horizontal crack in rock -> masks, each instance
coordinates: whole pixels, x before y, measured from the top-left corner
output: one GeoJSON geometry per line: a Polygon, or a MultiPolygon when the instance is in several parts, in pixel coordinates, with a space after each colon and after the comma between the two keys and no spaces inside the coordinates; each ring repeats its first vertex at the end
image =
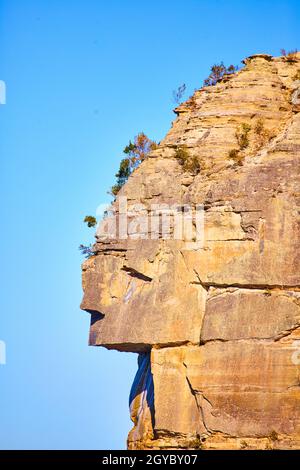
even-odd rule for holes
{"type": "Polygon", "coordinates": [[[132,268],[125,266],[124,267],[123,265],[122,270],[127,272],[130,276],[143,280],[147,282],[151,282],[152,280],[152,278],[148,276],[147,276],[140,272],[132,268]]]}

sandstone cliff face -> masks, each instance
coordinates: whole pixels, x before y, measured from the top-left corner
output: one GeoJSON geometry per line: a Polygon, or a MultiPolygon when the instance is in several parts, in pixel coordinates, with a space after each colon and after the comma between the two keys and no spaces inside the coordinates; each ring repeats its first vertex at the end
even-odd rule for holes
{"type": "Polygon", "coordinates": [[[300,123],[298,91],[300,84],[295,78],[300,66],[300,54],[293,61],[257,54],[245,60],[245,67],[233,75],[224,77],[217,85],[196,91],[192,98],[177,108],[177,118],[167,136],[132,175],[117,197],[126,196],[129,204],[142,203],[148,212],[154,204],[187,204],[192,207],[202,203],[205,211],[204,226],[204,244],[200,247],[181,240],[155,238],[151,239],[106,239],[98,233],[96,237],[95,254],[83,264],[83,308],[91,313],[90,344],[139,353],[139,367],[130,397],[130,409],[134,426],[128,437],[128,448],[201,448],[205,449],[276,448],[300,448],[300,362],[297,358],[300,336],[300,123]],[[197,175],[185,172],[175,157],[175,148],[185,144],[191,154],[198,158],[202,169],[197,175]],[[229,157],[229,151],[237,147],[236,131],[242,123],[250,124],[249,145],[242,152],[244,158],[241,166],[229,157]],[[254,131],[257,121],[262,120],[267,137],[263,137],[254,131]]]}

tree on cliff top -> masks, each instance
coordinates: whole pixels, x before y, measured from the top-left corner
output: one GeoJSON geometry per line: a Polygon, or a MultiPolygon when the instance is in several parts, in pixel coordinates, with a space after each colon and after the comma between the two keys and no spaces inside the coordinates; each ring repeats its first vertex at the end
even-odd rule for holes
{"type": "Polygon", "coordinates": [[[231,74],[238,70],[238,66],[231,65],[228,67],[225,66],[223,62],[219,63],[221,64],[214,64],[211,68],[211,72],[209,76],[204,80],[204,86],[212,86],[216,84],[225,74],[231,74]]]}

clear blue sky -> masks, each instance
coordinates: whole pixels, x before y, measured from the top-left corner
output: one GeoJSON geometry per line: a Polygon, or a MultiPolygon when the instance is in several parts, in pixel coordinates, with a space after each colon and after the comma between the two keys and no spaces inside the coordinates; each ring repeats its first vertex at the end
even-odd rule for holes
{"type": "Polygon", "coordinates": [[[89,315],[79,310],[81,291],[79,244],[92,242],[93,232],[82,224],[85,214],[95,214],[97,205],[110,199],[105,192],[112,185],[124,145],[140,131],[144,131],[152,138],[160,140],[169,128],[172,118],[172,90],[185,81],[189,94],[202,84],[211,64],[220,61],[237,64],[247,55],[262,52],[278,55],[281,48],[292,49],[300,46],[299,35],[300,3],[296,1],[139,0],[50,0],[0,0],[0,77],[7,85],[7,104],[0,107],[1,203],[1,230],[2,246],[0,338],[7,344],[7,364],[0,367],[0,449],[55,449],[124,448],[129,428],[128,397],[136,368],[136,356],[87,346],[89,315]]]}

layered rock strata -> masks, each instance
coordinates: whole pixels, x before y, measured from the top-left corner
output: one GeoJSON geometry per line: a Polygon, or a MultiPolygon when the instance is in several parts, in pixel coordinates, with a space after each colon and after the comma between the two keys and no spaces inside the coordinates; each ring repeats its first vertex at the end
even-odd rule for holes
{"type": "Polygon", "coordinates": [[[207,449],[300,448],[300,129],[300,80],[300,54],[293,58],[254,55],[245,60],[245,67],[235,74],[226,76],[214,86],[202,88],[175,110],[177,117],[166,137],[134,172],[120,192],[114,205],[118,222],[122,216],[117,201],[126,197],[132,220],[138,204],[147,215],[153,214],[154,204],[194,208],[200,204],[204,209],[204,240],[197,244],[195,238],[174,237],[174,221],[170,224],[168,237],[163,237],[146,224],[129,223],[129,237],[103,237],[103,223],[96,236],[95,254],[83,264],[83,280],[84,296],[81,308],[91,313],[90,345],[139,353],[139,366],[130,397],[131,414],[134,426],[128,437],[129,449],[200,448],[207,449]],[[176,157],[176,149],[184,147],[200,164],[200,172],[185,171],[176,157]],[[241,146],[237,134],[246,129],[247,146],[241,146]]]}

